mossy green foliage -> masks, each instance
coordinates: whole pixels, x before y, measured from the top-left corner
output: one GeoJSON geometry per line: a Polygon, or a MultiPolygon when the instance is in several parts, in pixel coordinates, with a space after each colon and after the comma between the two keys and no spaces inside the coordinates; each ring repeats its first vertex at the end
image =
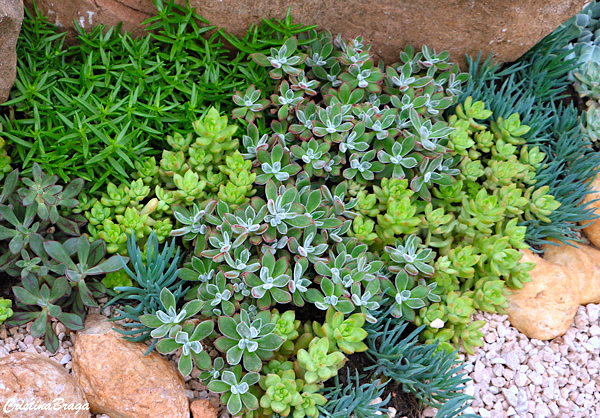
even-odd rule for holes
{"type": "MultiPolygon", "coordinates": [[[[218,30],[191,9],[156,0],[157,15],[147,21],[148,35],[138,38],[120,32],[120,27],[108,28],[101,25],[88,30],[78,26],[76,43],[68,46],[65,34],[38,11],[33,14],[27,10],[17,47],[17,78],[9,100],[2,108],[0,137],[9,140],[10,147],[7,151],[14,161],[28,171],[33,162],[38,162],[46,172],[57,175],[64,181],[78,177],[84,178],[92,191],[105,189],[108,182],[129,184],[137,163],[144,164],[151,155],[160,158],[161,149],[169,149],[164,133],[175,131],[185,135],[192,131],[191,122],[197,120],[210,105],[228,113],[233,107],[232,96],[236,89],[244,89],[251,84],[270,90],[269,72],[248,59],[248,54],[267,51],[283,42],[282,38],[312,28],[293,24],[288,16],[284,21],[266,21],[250,29],[240,40],[218,30]],[[223,46],[227,39],[238,47],[232,52],[223,46]]],[[[5,156],[0,163],[7,164],[5,156]]]]}

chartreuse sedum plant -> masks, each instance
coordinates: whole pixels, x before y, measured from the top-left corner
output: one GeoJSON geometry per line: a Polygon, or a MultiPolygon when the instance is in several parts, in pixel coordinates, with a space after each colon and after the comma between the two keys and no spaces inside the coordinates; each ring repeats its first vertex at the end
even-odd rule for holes
{"type": "Polygon", "coordinates": [[[313,329],[316,336],[328,338],[331,351],[334,351],[336,347],[346,354],[352,354],[356,352],[362,352],[367,350],[367,346],[363,342],[367,334],[363,327],[366,321],[366,314],[362,313],[357,313],[350,315],[346,320],[344,314],[330,307],[327,312],[325,324],[321,325],[317,322],[313,322],[313,329]]]}
{"type": "Polygon", "coordinates": [[[100,198],[85,203],[85,215],[89,221],[88,229],[92,237],[99,237],[107,242],[110,253],[126,254],[127,236],[131,230],[135,231],[136,239],[144,244],[151,231],[155,231],[160,244],[164,242],[174,228],[175,224],[189,225],[188,210],[198,205],[204,206],[213,199],[219,199],[234,207],[246,202],[255,192],[253,185],[256,175],[251,172],[252,164],[244,159],[238,150],[238,140],[233,138],[238,126],[228,124],[227,116],[221,116],[213,106],[198,120],[192,123],[193,132],[186,135],[175,133],[166,137],[167,146],[158,162],[155,156],[135,164],[134,180],[129,184],[122,183],[117,186],[110,182],[100,198]]]}
{"type": "Polygon", "coordinates": [[[521,223],[534,219],[544,222],[549,221],[548,216],[561,205],[549,194],[547,186],[535,190],[535,174],[546,158],[537,147],[529,147],[521,137],[529,131],[529,127],[521,124],[519,114],[514,114],[507,118],[492,119],[489,125],[480,122],[493,116],[482,102],[474,102],[470,98],[456,107],[456,113],[448,119],[454,129],[445,145],[452,150],[452,155],[460,158],[461,173],[453,185],[441,185],[434,189],[432,203],[441,209],[437,223],[430,207],[422,220],[433,223],[419,233],[426,244],[436,247],[439,255],[433,265],[435,272],[427,281],[435,285],[441,299],[421,308],[416,320],[417,325],[427,325],[420,337],[429,342],[437,340],[446,348],[450,342],[457,348],[460,344],[470,354],[475,347],[482,345],[481,321],[470,321],[475,309],[502,313],[507,305],[506,297],[510,289],[520,289],[530,278],[528,273],[534,266],[530,263],[519,263],[523,255],[517,250],[529,247],[525,243],[527,227],[521,223]],[[447,219],[441,218],[442,210],[447,219]]]}
{"type": "Polygon", "coordinates": [[[12,317],[14,312],[11,308],[12,306],[12,302],[10,299],[0,298],[0,324],[4,323],[8,318],[12,317]]]}

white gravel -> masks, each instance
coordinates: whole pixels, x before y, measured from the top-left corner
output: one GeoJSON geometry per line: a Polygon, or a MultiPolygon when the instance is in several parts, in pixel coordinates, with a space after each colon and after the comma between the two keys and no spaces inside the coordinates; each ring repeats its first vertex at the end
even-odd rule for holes
{"type": "Polygon", "coordinates": [[[510,325],[506,315],[479,313],[472,320],[486,320],[486,325],[482,328],[485,344],[472,355],[461,354],[461,359],[467,363],[465,370],[473,380],[467,384],[466,392],[475,397],[468,412],[476,413],[485,418],[517,417],[522,418],[571,417],[589,418],[600,417],[600,304],[589,304],[579,308],[572,326],[564,336],[548,341],[529,339],[510,325]]]}

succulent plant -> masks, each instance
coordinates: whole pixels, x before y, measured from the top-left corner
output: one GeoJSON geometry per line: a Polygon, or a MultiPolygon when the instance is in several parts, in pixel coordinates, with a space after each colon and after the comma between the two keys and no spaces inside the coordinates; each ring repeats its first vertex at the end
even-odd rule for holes
{"type": "Polygon", "coordinates": [[[327,337],[315,338],[309,343],[308,350],[300,349],[297,354],[297,362],[299,369],[303,372],[301,375],[306,383],[310,384],[318,382],[323,382],[336,375],[339,369],[344,365],[346,358],[341,352],[337,351],[329,352],[329,341],[327,337]]]}
{"type": "MultiPolygon", "coordinates": [[[[155,314],[163,308],[160,295],[165,287],[173,294],[177,303],[188,289],[183,287],[183,283],[176,282],[179,272],[178,265],[180,254],[174,240],[161,251],[156,233],[152,232],[149,237],[145,254],[138,246],[133,233],[129,237],[127,243],[127,250],[130,257],[131,269],[127,264],[127,260],[120,256],[121,266],[131,279],[135,282],[136,286],[115,287],[115,291],[120,292],[103,306],[108,306],[120,300],[137,302],[137,306],[125,305],[124,310],[116,309],[120,316],[115,316],[113,320],[117,320],[126,318],[130,320],[125,326],[126,330],[118,330],[130,341],[136,342],[150,340],[152,329],[141,322],[140,316],[147,314],[155,314]]],[[[157,341],[156,337],[148,350],[149,353],[154,347],[157,341]]]]}
{"type": "Polygon", "coordinates": [[[392,316],[399,318],[401,317],[410,321],[414,321],[415,315],[415,310],[424,307],[426,299],[434,302],[440,299],[438,295],[432,292],[438,284],[434,282],[427,285],[424,280],[420,280],[418,285],[415,287],[414,278],[402,270],[396,276],[393,284],[388,280],[382,281],[382,286],[386,294],[393,298],[393,308],[391,312],[392,316]]]}
{"type": "Polygon", "coordinates": [[[251,55],[252,59],[259,65],[273,68],[269,73],[272,78],[276,79],[280,79],[284,73],[291,75],[298,76],[301,70],[295,67],[296,66],[301,64],[307,58],[305,54],[300,53],[295,55],[298,43],[296,37],[292,37],[287,39],[279,49],[271,48],[271,54],[268,58],[266,55],[259,53],[255,53],[251,55]]]}
{"type": "Polygon", "coordinates": [[[12,306],[12,301],[9,299],[0,298],[0,324],[1,324],[9,318],[13,316],[13,312],[11,308],[12,306]]]}
{"type": "Polygon", "coordinates": [[[260,400],[260,405],[264,410],[265,413],[277,413],[284,417],[290,415],[292,408],[301,404],[303,400],[298,387],[295,374],[293,370],[286,370],[281,375],[275,374],[267,374],[265,378],[260,381],[262,387],[265,393],[260,400]]]}
{"type": "Polygon", "coordinates": [[[122,268],[121,261],[116,255],[102,261],[106,253],[106,244],[101,239],[90,243],[87,237],[71,238],[63,244],[57,241],[44,241],[44,249],[50,257],[65,266],[65,276],[73,289],[74,301],[74,312],[82,316],[85,314],[84,305],[90,307],[99,307],[94,298],[104,293],[104,286],[98,282],[87,282],[86,277],[118,271],[122,268]],[[77,257],[77,263],[71,259],[75,253],[77,257]]]}
{"type": "Polygon", "coordinates": [[[261,90],[257,89],[254,85],[250,85],[243,94],[242,92],[236,91],[232,98],[236,105],[241,106],[233,110],[233,119],[240,119],[244,118],[250,125],[256,118],[262,117],[262,111],[268,107],[270,103],[268,99],[261,99],[261,90]]]}
{"type": "Polygon", "coordinates": [[[124,287],[133,286],[133,283],[129,275],[122,269],[115,272],[107,273],[102,280],[102,284],[108,289],[113,289],[116,287],[124,287]]]}
{"type": "Polygon", "coordinates": [[[228,283],[226,277],[222,272],[218,272],[215,277],[207,282],[200,285],[197,292],[197,298],[204,302],[203,314],[208,316],[215,315],[226,315],[233,316],[238,304],[234,297],[234,286],[230,283],[228,283]]]}
{"type": "Polygon", "coordinates": [[[291,161],[289,153],[284,151],[282,146],[278,144],[274,146],[270,152],[260,149],[257,150],[257,158],[260,163],[260,167],[257,172],[256,182],[261,185],[265,184],[270,180],[281,182],[288,180],[290,176],[294,175],[300,171],[300,167],[296,164],[291,163],[291,161]]]}
{"type": "Polygon", "coordinates": [[[289,292],[285,289],[288,284],[290,279],[290,275],[286,274],[288,270],[288,264],[287,259],[283,258],[276,260],[269,251],[263,257],[261,261],[262,266],[258,275],[251,273],[244,276],[244,281],[251,289],[251,295],[258,300],[258,306],[262,309],[267,309],[275,303],[289,303],[292,298],[289,292]]]}
{"type": "Polygon", "coordinates": [[[276,324],[274,333],[283,338],[284,342],[279,349],[281,351],[290,354],[293,352],[294,343],[293,342],[299,335],[298,330],[300,326],[300,321],[295,319],[295,311],[289,310],[281,314],[275,308],[272,312],[272,322],[276,324]]]}
{"type": "Polygon", "coordinates": [[[77,179],[73,180],[65,187],[56,184],[58,180],[58,176],[49,176],[45,174],[37,163],[34,163],[32,169],[32,178],[22,177],[21,180],[26,187],[19,188],[18,193],[22,200],[22,204],[26,207],[31,205],[37,202],[37,215],[41,220],[50,221],[54,224],[64,228],[63,224],[67,221],[59,215],[58,206],[69,208],[75,208],[79,203],[75,198],[81,191],[84,183],[83,179],[77,179]]]}
{"type": "Polygon", "coordinates": [[[71,295],[71,286],[65,277],[59,277],[50,285],[43,283],[41,287],[37,279],[31,280],[27,279],[22,281],[22,286],[12,287],[22,312],[17,312],[7,321],[7,325],[18,326],[33,321],[31,328],[31,333],[34,338],[45,336],[45,346],[49,351],[54,353],[58,349],[59,343],[56,333],[52,327],[51,319],[55,318],[68,328],[75,331],[83,328],[83,320],[82,316],[62,311],[61,306],[65,299],[71,295]]]}
{"type": "Polygon", "coordinates": [[[242,310],[231,319],[231,317],[220,316],[218,321],[219,329],[222,335],[214,343],[216,348],[221,351],[226,353],[227,362],[231,365],[236,365],[242,362],[245,370],[252,372],[258,372],[262,367],[262,361],[268,359],[273,356],[273,351],[280,347],[284,340],[276,334],[274,332],[276,324],[271,323],[271,313],[268,311],[261,311],[253,321],[246,310],[242,310]]]}
{"type": "Polygon", "coordinates": [[[260,374],[253,372],[247,373],[242,376],[242,367],[239,365],[230,370],[224,370],[221,374],[219,379],[213,379],[208,385],[208,389],[217,393],[221,393],[221,402],[227,406],[227,410],[235,416],[244,410],[256,410],[259,406],[259,402],[255,395],[250,392],[250,388],[259,382],[260,374]]]}
{"type": "Polygon", "coordinates": [[[336,311],[332,308],[329,308],[326,315],[326,319],[324,324],[320,326],[317,322],[313,322],[313,328],[317,337],[326,337],[329,339],[330,351],[334,351],[336,346],[346,354],[351,354],[358,352],[367,351],[367,346],[362,342],[367,336],[367,332],[362,328],[366,321],[366,314],[360,313],[351,314],[346,320],[344,314],[336,311]]]}
{"type": "MultiPolygon", "coordinates": [[[[165,324],[163,320],[173,321],[180,318],[167,318],[164,312],[159,311],[155,317],[142,317],[140,318],[145,325],[152,327],[161,323],[160,327],[170,326],[169,333],[169,337],[161,339],[156,345],[156,350],[163,354],[167,354],[172,353],[181,348],[182,352],[178,364],[178,369],[183,376],[187,376],[191,373],[193,368],[192,359],[198,368],[206,369],[210,368],[212,361],[210,357],[203,347],[201,341],[208,337],[212,333],[214,328],[214,324],[212,320],[203,321],[195,326],[193,322],[189,321],[180,326],[173,322],[165,324]]],[[[193,302],[188,302],[188,311],[185,306],[182,310],[183,316],[187,316],[197,308],[190,307],[193,302]]],[[[166,328],[162,328],[164,330],[156,334],[162,334],[166,328]]]]}
{"type": "MultiPolygon", "coordinates": [[[[11,159],[7,152],[5,147],[6,143],[4,139],[0,137],[0,181],[2,181],[7,173],[12,171],[10,164],[11,163],[11,159]]],[[[0,126],[0,132],[2,132],[1,124],[0,126]]]]}

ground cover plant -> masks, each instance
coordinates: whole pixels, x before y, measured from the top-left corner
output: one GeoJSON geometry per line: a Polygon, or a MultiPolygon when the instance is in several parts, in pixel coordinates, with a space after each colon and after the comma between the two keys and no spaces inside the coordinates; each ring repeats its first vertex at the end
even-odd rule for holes
{"type": "Polygon", "coordinates": [[[21,37],[18,81],[0,121],[0,179],[3,183],[0,208],[0,272],[15,277],[15,304],[0,299],[0,319],[14,325],[34,321],[35,336],[46,335],[46,347],[57,349],[52,317],[74,330],[82,328],[86,308],[107,292],[126,328],[120,331],[129,341],[150,341],[148,352],[179,353],[179,371],[186,376],[197,366],[201,381],[218,394],[230,413],[250,417],[310,417],[369,416],[384,411],[390,397],[375,405],[370,402],[396,384],[426,404],[439,408],[438,416],[455,416],[464,411],[469,397],[461,393],[465,380],[457,367],[456,348],[470,353],[482,344],[481,321],[471,321],[475,309],[503,313],[507,294],[529,280],[532,263],[520,263],[522,249],[555,238],[566,241],[576,235],[574,222],[594,218],[581,201],[598,164],[581,135],[575,108],[557,104],[571,67],[560,68],[569,53],[564,36],[553,35],[508,70],[471,61],[470,74],[460,72],[447,53],[407,46],[395,63],[376,62],[362,38],[349,39],[286,20],[264,21],[239,39],[213,27],[188,8],[156,0],[157,16],[148,20],[153,33],[137,40],[102,27],[81,33],[72,47],[41,15],[27,18],[21,37]],[[367,359],[360,373],[350,368],[353,358],[367,359]],[[72,162],[59,168],[58,155],[72,162]],[[214,359],[207,354],[213,346],[220,354],[214,359]]]}

